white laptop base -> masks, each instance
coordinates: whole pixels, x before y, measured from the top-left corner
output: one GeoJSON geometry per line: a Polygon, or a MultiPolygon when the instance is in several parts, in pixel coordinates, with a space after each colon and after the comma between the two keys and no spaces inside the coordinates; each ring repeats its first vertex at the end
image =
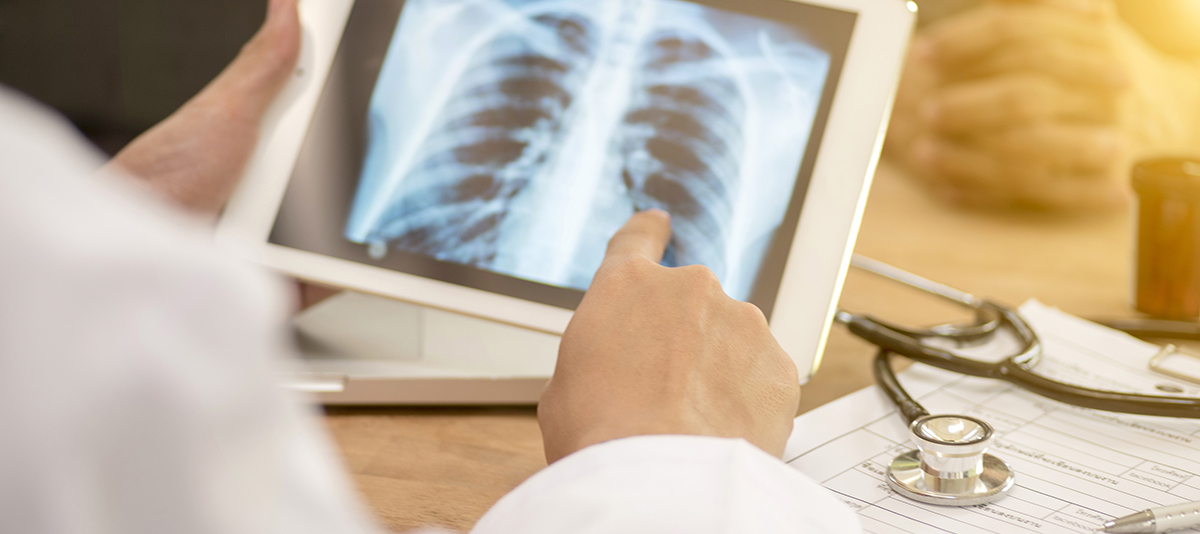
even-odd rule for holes
{"type": "Polygon", "coordinates": [[[560,337],[384,298],[346,291],[308,309],[293,320],[304,369],[281,376],[284,387],[314,394],[319,402],[330,405],[509,405],[535,404],[554,368],[560,337]]]}

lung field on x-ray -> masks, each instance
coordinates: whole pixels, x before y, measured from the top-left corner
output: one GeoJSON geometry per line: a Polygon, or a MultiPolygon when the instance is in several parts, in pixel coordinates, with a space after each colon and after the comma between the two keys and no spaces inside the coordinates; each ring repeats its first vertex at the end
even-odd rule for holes
{"type": "Polygon", "coordinates": [[[595,47],[594,32],[587,21],[571,15],[541,14],[497,37],[477,52],[456,87],[435,128],[420,150],[419,162],[406,176],[403,192],[367,237],[367,241],[450,261],[486,267],[496,258],[499,229],[512,199],[521,194],[552,153],[595,47]]]}

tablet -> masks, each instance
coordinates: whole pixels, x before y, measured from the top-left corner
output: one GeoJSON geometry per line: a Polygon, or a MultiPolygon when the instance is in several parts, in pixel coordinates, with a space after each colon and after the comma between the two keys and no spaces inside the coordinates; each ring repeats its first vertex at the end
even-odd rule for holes
{"type": "Polygon", "coordinates": [[[307,36],[297,77],[269,117],[261,146],[218,227],[218,242],[239,254],[300,278],[550,333],[562,333],[603,257],[607,240],[635,211],[658,207],[672,214],[673,236],[662,263],[671,266],[702,264],[713,270],[730,297],[756,304],[770,320],[772,331],[802,370],[815,371],[846,268],[915,13],[915,4],[889,0],[324,0],[300,3],[307,36]]]}

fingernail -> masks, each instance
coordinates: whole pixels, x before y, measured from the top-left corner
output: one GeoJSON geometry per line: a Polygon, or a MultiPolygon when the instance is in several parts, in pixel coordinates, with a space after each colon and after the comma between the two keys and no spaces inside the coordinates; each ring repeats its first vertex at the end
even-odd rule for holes
{"type": "Polygon", "coordinates": [[[671,217],[669,213],[661,209],[657,208],[651,208],[643,211],[646,213],[652,214],[669,221],[671,217]]]}

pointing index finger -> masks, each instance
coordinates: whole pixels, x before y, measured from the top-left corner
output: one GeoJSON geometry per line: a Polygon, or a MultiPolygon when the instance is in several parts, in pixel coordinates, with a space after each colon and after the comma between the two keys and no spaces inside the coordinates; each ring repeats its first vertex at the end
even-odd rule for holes
{"type": "Polygon", "coordinates": [[[608,244],[606,255],[606,261],[617,259],[640,258],[648,259],[656,263],[660,262],[671,237],[670,216],[664,211],[657,209],[651,209],[634,214],[613,237],[608,244]]]}

